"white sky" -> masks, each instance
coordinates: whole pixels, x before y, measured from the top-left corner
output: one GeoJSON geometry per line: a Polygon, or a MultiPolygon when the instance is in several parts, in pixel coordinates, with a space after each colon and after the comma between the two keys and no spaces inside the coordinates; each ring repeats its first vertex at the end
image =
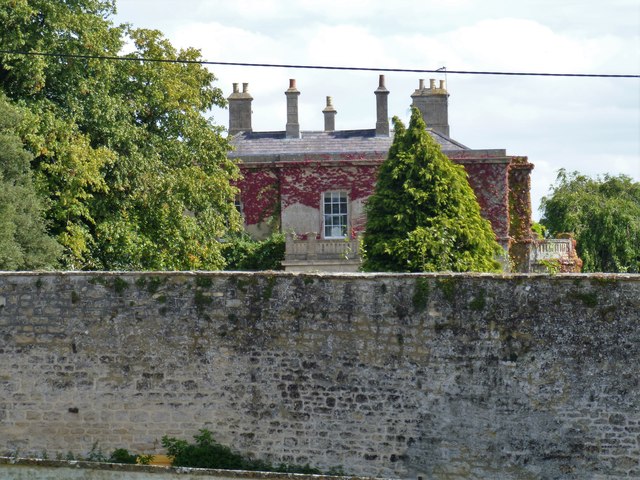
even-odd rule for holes
{"type": "MultiPolygon", "coordinates": [[[[130,0],[118,0],[116,23],[129,22],[135,27],[160,29],[176,47],[196,47],[208,61],[423,69],[431,69],[568,73],[640,74],[640,2],[636,0],[418,0],[130,0]]],[[[446,79],[450,95],[448,112],[452,138],[472,148],[506,148],[508,154],[528,156],[535,167],[532,177],[532,200],[535,219],[541,197],[547,194],[559,168],[591,175],[625,173],[640,182],[640,79],[555,78],[449,75],[387,72],[390,115],[408,121],[410,98],[420,78],[446,79]]],[[[233,82],[248,82],[253,101],[253,127],[255,131],[284,130],[286,121],[285,95],[289,78],[296,78],[300,96],[300,122],[302,130],[322,130],[325,97],[330,95],[337,110],[336,129],[375,128],[375,96],[379,73],[211,66],[226,97],[230,94],[233,82]]],[[[228,126],[228,112],[219,109],[213,112],[215,123],[228,126]]]]}

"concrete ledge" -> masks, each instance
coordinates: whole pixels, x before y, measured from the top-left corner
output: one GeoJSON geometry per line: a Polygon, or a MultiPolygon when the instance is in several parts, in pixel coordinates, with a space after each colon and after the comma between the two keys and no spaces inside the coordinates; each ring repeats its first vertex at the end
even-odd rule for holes
{"type": "Polygon", "coordinates": [[[65,480],[85,479],[89,480],[128,479],[143,480],[154,478],[187,480],[191,478],[214,478],[220,480],[243,479],[287,480],[314,480],[333,479],[372,480],[374,477],[339,477],[333,476],[244,471],[179,467],[170,467],[93,462],[23,458],[0,457],[0,478],[4,480],[43,479],[52,480],[56,479],[65,480]]]}

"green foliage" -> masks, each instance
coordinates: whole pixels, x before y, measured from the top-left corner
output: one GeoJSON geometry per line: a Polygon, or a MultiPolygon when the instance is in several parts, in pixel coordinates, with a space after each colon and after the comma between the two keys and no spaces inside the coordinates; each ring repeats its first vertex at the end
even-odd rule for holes
{"type": "Polygon", "coordinates": [[[260,241],[254,240],[246,233],[231,236],[225,244],[223,252],[226,263],[225,270],[243,270],[247,271],[270,270],[283,270],[281,263],[284,259],[285,253],[285,235],[281,233],[274,233],[264,240],[260,241]]]}
{"type": "Polygon", "coordinates": [[[428,279],[421,277],[416,279],[412,301],[414,308],[418,311],[425,310],[428,304],[429,298],[430,289],[428,279]]]}
{"type": "Polygon", "coordinates": [[[93,444],[91,449],[85,458],[86,461],[95,462],[106,462],[107,460],[97,440],[93,444]]]}
{"type": "Polygon", "coordinates": [[[128,450],[123,448],[118,448],[112,453],[108,460],[108,461],[112,463],[131,464],[137,464],[137,456],[133,454],[130,454],[128,450]]]}
{"type": "Polygon", "coordinates": [[[504,253],[497,243],[489,222],[481,217],[478,203],[462,166],[456,165],[442,153],[439,146],[428,133],[419,111],[414,107],[408,129],[399,119],[394,118],[395,136],[386,161],[381,165],[374,194],[369,198],[367,206],[367,223],[364,238],[365,259],[363,269],[369,271],[407,271],[411,272],[430,271],[500,271],[500,266],[496,257],[504,253]]]}
{"type": "Polygon", "coordinates": [[[44,203],[36,191],[30,166],[31,155],[25,150],[18,134],[21,117],[19,109],[11,105],[5,96],[0,91],[0,270],[27,270],[52,268],[56,266],[62,250],[60,245],[48,234],[44,217],[44,203]]]}
{"type": "Polygon", "coordinates": [[[555,259],[544,259],[539,261],[540,265],[544,268],[547,273],[551,275],[555,275],[561,272],[562,265],[559,259],[555,259]]]}
{"type": "Polygon", "coordinates": [[[224,266],[219,239],[240,228],[240,218],[232,203],[237,190],[229,183],[238,177],[238,167],[225,156],[230,146],[221,135],[222,129],[203,116],[214,105],[224,106],[222,91],[212,86],[215,77],[199,64],[144,62],[140,58],[199,60],[199,51],[192,49],[176,50],[159,32],[114,25],[110,19],[116,9],[112,0],[76,0],[72,2],[52,2],[48,0],[15,0],[0,3],[0,42],[5,50],[55,52],[77,55],[117,55],[130,44],[133,50],[127,55],[138,60],[121,62],[84,58],[36,57],[0,53],[0,89],[27,109],[21,134],[34,159],[32,164],[39,188],[48,199],[46,213],[52,233],[65,248],[64,267],[76,269],[139,270],[218,269],[224,266]]]}
{"type": "Polygon", "coordinates": [[[168,456],[172,458],[172,466],[181,466],[197,468],[210,468],[257,471],[270,471],[290,473],[321,474],[320,470],[307,466],[281,464],[276,467],[264,461],[247,458],[229,448],[215,441],[211,432],[205,429],[201,429],[198,434],[194,436],[195,443],[189,443],[184,440],[166,436],[162,437],[162,446],[167,449],[168,456]]]}
{"type": "MultiPolygon", "coordinates": [[[[153,459],[154,455],[139,455],[131,454],[126,448],[119,448],[113,451],[109,457],[106,457],[101,448],[98,441],[95,441],[87,455],[83,457],[74,455],[70,450],[64,457],[60,452],[56,456],[56,460],[74,460],[79,459],[87,461],[103,463],[137,464],[146,465],[150,464],[153,459]]],[[[46,452],[43,453],[41,458],[46,459],[46,452]]]]}
{"type": "Polygon", "coordinates": [[[138,464],[143,465],[148,465],[152,462],[154,458],[154,454],[142,454],[138,456],[137,455],[136,461],[138,464]]]}
{"type": "Polygon", "coordinates": [[[640,182],[633,182],[631,178],[623,175],[599,177],[595,179],[582,175],[577,172],[568,173],[564,170],[559,170],[556,184],[552,186],[551,195],[542,199],[541,208],[543,215],[541,222],[552,236],[568,232],[572,233],[577,243],[577,253],[583,261],[583,272],[617,272],[640,273],[640,182]]]}
{"type": "Polygon", "coordinates": [[[536,222],[532,222],[531,226],[531,230],[539,240],[543,239],[547,237],[547,230],[545,226],[540,223],[536,222]]]}
{"type": "Polygon", "coordinates": [[[185,441],[165,436],[162,439],[162,444],[167,450],[168,454],[172,459],[172,465],[177,466],[185,466],[199,468],[245,469],[246,460],[239,454],[232,451],[229,447],[219,444],[214,440],[210,431],[202,429],[198,435],[194,436],[195,443],[191,444],[185,441]]]}

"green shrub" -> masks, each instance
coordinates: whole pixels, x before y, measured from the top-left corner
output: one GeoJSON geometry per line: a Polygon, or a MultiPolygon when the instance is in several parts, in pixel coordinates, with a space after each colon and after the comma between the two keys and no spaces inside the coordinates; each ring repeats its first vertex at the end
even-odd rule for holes
{"type": "Polygon", "coordinates": [[[228,447],[220,444],[214,440],[211,432],[205,429],[201,429],[199,434],[194,436],[195,443],[191,444],[183,440],[165,436],[162,439],[162,444],[167,450],[168,454],[172,459],[172,465],[199,468],[243,469],[245,469],[245,461],[241,455],[234,452],[228,447]]]}
{"type": "Polygon", "coordinates": [[[121,448],[117,448],[111,455],[108,461],[112,463],[131,464],[137,464],[137,456],[129,453],[127,449],[121,448]]]}
{"type": "Polygon", "coordinates": [[[244,457],[227,446],[222,445],[215,441],[211,432],[205,429],[201,429],[198,435],[194,435],[195,443],[189,443],[184,440],[166,436],[162,437],[162,446],[167,449],[167,454],[171,457],[173,466],[180,466],[198,468],[228,469],[256,471],[268,471],[288,473],[321,474],[320,470],[306,465],[302,466],[298,465],[281,464],[276,467],[264,461],[244,457]]]}
{"type": "Polygon", "coordinates": [[[95,462],[104,462],[107,460],[100,447],[98,441],[95,441],[92,446],[91,449],[85,458],[86,461],[95,462]]]}
{"type": "Polygon", "coordinates": [[[222,252],[226,262],[225,270],[246,270],[250,271],[271,270],[283,270],[281,263],[284,259],[285,251],[285,235],[281,233],[274,233],[264,240],[260,241],[255,240],[245,233],[228,238],[225,244],[222,252]]]}

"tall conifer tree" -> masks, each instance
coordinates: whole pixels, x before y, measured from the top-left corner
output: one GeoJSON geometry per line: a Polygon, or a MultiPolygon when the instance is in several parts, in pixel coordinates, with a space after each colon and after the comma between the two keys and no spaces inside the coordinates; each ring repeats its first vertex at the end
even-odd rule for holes
{"type": "Polygon", "coordinates": [[[365,261],[362,269],[369,271],[418,272],[425,271],[469,271],[488,272],[501,270],[498,258],[503,252],[488,221],[481,217],[480,208],[463,167],[453,163],[442,153],[439,146],[429,135],[419,110],[413,108],[408,129],[397,117],[393,119],[395,130],[394,140],[385,162],[381,165],[374,194],[369,199],[367,206],[367,223],[364,238],[365,261]]]}

